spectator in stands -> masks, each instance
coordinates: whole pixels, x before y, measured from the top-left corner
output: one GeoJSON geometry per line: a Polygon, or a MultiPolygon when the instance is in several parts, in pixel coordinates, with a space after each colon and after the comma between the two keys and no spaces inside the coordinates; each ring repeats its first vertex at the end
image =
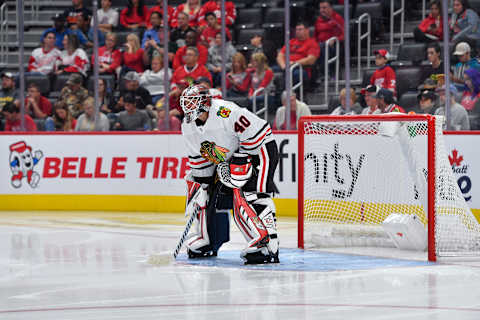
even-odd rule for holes
{"type": "MultiPolygon", "coordinates": [[[[207,48],[215,45],[215,38],[217,34],[221,34],[221,24],[219,24],[215,15],[213,12],[207,12],[205,16],[205,20],[207,21],[207,25],[203,30],[201,34],[200,38],[202,45],[206,46],[207,48]]],[[[227,41],[231,41],[231,36],[230,31],[226,28],[225,33],[226,31],[226,37],[227,41]]]]}
{"type": "MultiPolygon", "coordinates": [[[[106,35],[105,46],[99,48],[98,56],[99,62],[99,73],[104,74],[110,74],[117,75],[120,71],[122,63],[122,53],[116,48],[116,44],[117,38],[116,34],[112,32],[108,32],[106,35]]],[[[94,64],[95,56],[96,55],[92,54],[91,61],[92,67],[94,64]]]]}
{"type": "Polygon", "coordinates": [[[75,131],[109,131],[110,126],[109,121],[105,115],[100,111],[96,116],[95,103],[93,97],[88,97],[83,103],[84,113],[79,116],[75,127],[75,131]]]}
{"type": "Polygon", "coordinates": [[[151,130],[151,122],[149,117],[144,110],[137,110],[136,101],[136,96],[132,93],[126,93],[121,97],[124,102],[125,110],[120,112],[117,120],[114,125],[114,129],[118,130],[135,131],[147,131],[151,130]]]}
{"type": "MultiPolygon", "coordinates": [[[[222,58],[222,50],[221,46],[222,42],[221,35],[222,34],[218,33],[215,38],[215,44],[208,48],[208,61],[206,66],[212,75],[213,83],[213,87],[221,86],[222,58]]],[[[232,66],[232,62],[233,56],[237,53],[230,41],[225,44],[226,63],[225,64],[226,72],[230,71],[232,66]]]]}
{"type": "MultiPolygon", "coordinates": [[[[167,131],[167,129],[165,124],[166,112],[165,108],[163,104],[163,100],[159,100],[156,104],[157,116],[157,123],[156,130],[161,131],[167,131]]],[[[169,116],[169,131],[181,131],[181,122],[176,116],[170,115],[169,116]]]]}
{"type": "Polygon", "coordinates": [[[118,100],[116,109],[119,111],[122,111],[124,106],[124,102],[122,99],[127,93],[131,93],[136,100],[135,104],[137,109],[145,110],[143,109],[153,110],[153,105],[152,98],[148,90],[141,86],[140,85],[140,78],[139,74],[134,71],[129,71],[124,78],[125,84],[125,88],[121,90],[120,95],[120,99],[118,100]]]}
{"type": "Polygon", "coordinates": [[[61,58],[61,53],[55,46],[55,32],[48,32],[43,39],[42,43],[42,47],[34,49],[30,57],[28,65],[28,72],[31,74],[36,74],[49,75],[53,74],[56,70],[57,65],[61,58]]]}
{"type": "Polygon", "coordinates": [[[388,63],[389,58],[390,60],[390,55],[388,51],[384,49],[374,51],[375,57],[375,63],[378,67],[372,75],[370,80],[370,84],[379,86],[379,87],[387,89],[391,91],[396,95],[396,76],[395,72],[388,63]]]}
{"type": "Polygon", "coordinates": [[[379,108],[378,107],[378,102],[376,96],[376,95],[380,89],[380,87],[373,85],[369,85],[365,88],[364,93],[364,97],[367,107],[362,110],[361,114],[365,114],[369,115],[374,114],[380,114],[381,112],[379,108]]]}
{"type": "Polygon", "coordinates": [[[212,85],[209,79],[205,77],[201,77],[197,79],[194,82],[195,85],[201,85],[209,89],[209,94],[215,99],[223,99],[223,97],[222,93],[219,89],[215,88],[212,88],[212,85]]]}
{"type": "Polygon", "coordinates": [[[404,109],[400,106],[398,105],[394,99],[393,92],[390,90],[383,88],[381,88],[377,93],[375,97],[376,97],[378,103],[378,107],[381,113],[389,113],[393,112],[400,113],[406,113],[404,109]]]}
{"type": "Polygon", "coordinates": [[[416,113],[426,114],[430,114],[431,115],[435,114],[437,107],[436,103],[437,97],[434,91],[432,90],[423,90],[418,96],[417,98],[419,102],[419,110],[415,110],[416,113]]]}
{"type": "Polygon", "coordinates": [[[78,74],[72,73],[66,83],[66,86],[62,89],[60,93],[59,100],[65,102],[69,109],[71,115],[76,119],[83,111],[83,103],[88,97],[88,91],[82,86],[83,82],[82,77],[78,74]]]}
{"type": "Polygon", "coordinates": [[[180,4],[176,9],[173,17],[172,26],[177,28],[179,24],[178,20],[178,16],[180,12],[183,12],[188,15],[189,20],[189,24],[192,28],[196,28],[199,24],[199,18],[200,18],[199,14],[202,7],[201,5],[201,1],[199,0],[186,0],[186,4],[180,4]]]}
{"type": "MultiPolygon", "coordinates": [[[[163,7],[163,0],[157,0],[157,5],[152,7],[148,12],[146,19],[147,23],[147,27],[149,30],[152,26],[150,18],[153,12],[158,12],[163,19],[164,12],[163,7]]],[[[175,8],[169,5],[167,7],[167,15],[168,23],[170,27],[174,27],[172,25],[173,17],[175,12],[175,8]]],[[[162,19],[161,25],[163,25],[163,21],[162,19]]]]}
{"type": "Polygon", "coordinates": [[[21,131],[37,131],[37,127],[33,119],[27,114],[24,115],[25,130],[22,130],[21,123],[21,116],[20,109],[17,104],[13,102],[9,102],[4,105],[3,110],[3,114],[5,119],[6,119],[4,131],[12,131],[16,132],[21,131]]]}
{"type": "MultiPolygon", "coordinates": [[[[252,48],[250,52],[251,54],[252,55],[256,53],[263,53],[267,58],[270,65],[275,63],[275,58],[276,50],[275,46],[272,41],[268,40],[265,40],[261,34],[256,34],[250,39],[250,43],[252,48]]],[[[252,67],[249,63],[248,67],[250,68],[252,67]]]]}
{"type": "Polygon", "coordinates": [[[99,99],[100,111],[106,114],[107,114],[111,113],[113,108],[114,102],[113,96],[111,88],[108,87],[108,84],[106,80],[102,78],[99,78],[98,85],[98,97],[99,99]]]}
{"type": "Polygon", "coordinates": [[[45,131],[61,131],[70,132],[75,130],[76,124],[76,119],[72,116],[70,112],[69,107],[65,101],[59,101],[55,102],[54,108],[54,112],[53,117],[48,117],[45,122],[45,131]]]}
{"type": "Polygon", "coordinates": [[[466,69],[475,69],[480,71],[480,64],[478,60],[471,57],[471,48],[469,44],[465,42],[461,42],[456,45],[454,55],[458,56],[459,61],[453,68],[452,81],[456,84],[456,88],[461,91],[463,91],[465,87],[464,84],[465,84],[464,75],[466,69]]]}
{"type": "MultiPolygon", "coordinates": [[[[165,70],[163,62],[163,56],[164,55],[160,54],[152,58],[152,70],[147,70],[141,75],[140,80],[140,86],[145,88],[150,94],[152,98],[152,103],[155,104],[158,100],[164,96],[165,92],[165,70]]],[[[170,80],[172,76],[172,72],[171,69],[167,68],[168,78],[170,80]]]]}
{"type": "Polygon", "coordinates": [[[453,32],[454,36],[453,35],[452,41],[457,42],[462,40],[464,41],[467,39],[480,39],[480,20],[478,14],[473,10],[470,7],[468,0],[453,0],[453,13],[450,20],[450,28],[453,32]]]}
{"type": "MultiPolygon", "coordinates": [[[[152,27],[144,33],[142,41],[142,47],[144,50],[144,62],[148,67],[151,63],[151,58],[159,54],[164,54],[164,30],[161,26],[162,18],[160,12],[153,12],[150,19],[152,27]]],[[[168,46],[168,51],[169,61],[173,61],[177,47],[176,43],[169,41],[168,46]]]]}
{"type": "Polygon", "coordinates": [[[461,104],[466,110],[470,112],[475,111],[476,113],[480,113],[480,72],[475,69],[466,69],[464,76],[465,84],[465,88],[462,95],[461,104]]]}
{"type": "Polygon", "coordinates": [[[350,109],[351,110],[347,111],[346,98],[346,92],[347,94],[346,88],[343,88],[340,92],[339,99],[340,97],[340,105],[331,112],[331,115],[350,115],[361,114],[362,112],[362,108],[358,102],[357,101],[357,97],[354,89],[352,87],[350,90],[350,109]]]}
{"type": "Polygon", "coordinates": [[[77,36],[73,34],[68,34],[64,36],[63,44],[65,48],[61,53],[61,60],[60,64],[57,68],[56,74],[58,75],[64,73],[77,73],[85,77],[87,76],[87,72],[89,68],[89,62],[88,57],[85,51],[81,48],[79,48],[79,44],[77,36]]]}
{"type": "Polygon", "coordinates": [[[70,28],[75,29],[77,26],[78,21],[78,17],[82,14],[89,16],[93,15],[92,14],[91,10],[90,10],[84,6],[83,1],[84,0],[72,0],[72,7],[67,8],[64,12],[63,15],[65,18],[70,28]]]}
{"type": "Polygon", "coordinates": [[[135,71],[139,73],[143,73],[144,69],[144,50],[140,46],[140,41],[138,36],[134,33],[130,33],[127,37],[127,42],[123,45],[126,47],[126,51],[123,52],[123,61],[124,65],[121,73],[125,73],[129,71],[135,71]]]}
{"type": "Polygon", "coordinates": [[[25,112],[33,118],[38,119],[44,119],[48,116],[51,116],[52,112],[52,106],[50,101],[45,97],[41,93],[38,85],[34,83],[29,83],[27,91],[27,96],[24,103],[25,107],[25,112]]]}
{"type": "MultiPolygon", "coordinates": [[[[268,63],[267,57],[263,53],[259,52],[260,53],[254,53],[251,57],[251,62],[252,68],[248,70],[250,74],[251,79],[250,84],[248,91],[248,96],[253,104],[253,95],[255,91],[261,88],[265,89],[265,91],[261,91],[256,97],[256,104],[259,105],[259,104],[263,105],[266,91],[268,94],[268,99],[271,97],[274,91],[273,77],[274,77],[273,71],[269,68],[268,63]]],[[[272,100],[268,105],[271,105],[272,100]]]]}
{"type": "MultiPolygon", "coordinates": [[[[87,16],[84,12],[77,17],[77,23],[76,34],[79,38],[82,36],[88,40],[84,46],[87,48],[92,48],[94,45],[94,29],[90,25],[91,16],[87,16]]],[[[105,45],[105,35],[99,30],[97,30],[98,39],[99,47],[105,45]]]]}
{"type": "Polygon", "coordinates": [[[144,0],[128,0],[127,7],[122,10],[120,14],[120,23],[125,29],[134,30],[141,30],[145,28],[147,24],[147,20],[148,9],[144,4],[144,0]]]}
{"type": "MultiPolygon", "coordinates": [[[[207,1],[202,7],[199,14],[199,23],[201,27],[205,27],[207,25],[206,16],[207,13],[210,12],[214,13],[219,25],[221,25],[221,0],[216,0],[214,1],[207,1]]],[[[229,27],[233,26],[236,18],[236,11],[234,3],[231,1],[225,1],[225,18],[226,26],[229,27]]]]}
{"type": "MultiPolygon", "coordinates": [[[[458,92],[455,86],[451,84],[450,89],[450,100],[451,98],[450,107],[450,121],[451,129],[455,131],[462,130],[470,130],[470,124],[468,116],[468,113],[463,106],[459,104],[455,101],[455,97],[458,92]]],[[[445,115],[445,103],[446,99],[445,90],[445,85],[444,85],[436,89],[440,99],[440,105],[435,112],[435,115],[445,115]]]]}
{"type": "MultiPolygon", "coordinates": [[[[64,46],[63,41],[66,35],[72,33],[73,31],[67,28],[66,19],[62,14],[58,14],[51,19],[54,21],[54,27],[45,30],[41,38],[42,42],[47,33],[52,32],[55,34],[55,45],[59,50],[63,50],[64,46]]],[[[87,39],[82,36],[84,35],[80,34],[78,39],[81,44],[87,43],[87,39]]]]}
{"type": "MultiPolygon", "coordinates": [[[[99,30],[106,34],[113,31],[118,25],[119,15],[117,11],[111,7],[112,3],[112,0],[101,0],[101,8],[97,10],[98,26],[99,30]]],[[[91,27],[93,27],[93,19],[91,19],[91,27]]]]}
{"type": "MultiPolygon", "coordinates": [[[[296,99],[296,95],[295,92],[291,92],[290,99],[290,130],[297,130],[297,123],[299,118],[303,116],[307,116],[311,115],[311,111],[308,105],[296,99]]],[[[287,130],[286,110],[286,106],[287,92],[283,90],[281,97],[282,106],[278,108],[275,115],[275,118],[272,129],[276,130],[287,130]]]]}
{"type": "Polygon", "coordinates": [[[344,41],[344,20],[342,16],[333,10],[330,0],[321,0],[319,4],[320,10],[320,14],[315,23],[315,33],[314,31],[315,38],[320,47],[320,54],[317,63],[320,73],[323,74],[325,66],[325,59],[326,51],[327,49],[330,57],[334,56],[336,50],[334,41],[327,42],[328,39],[335,37],[342,42],[344,41]]]}
{"type": "Polygon", "coordinates": [[[444,65],[441,59],[442,54],[441,53],[441,48],[437,42],[433,42],[428,44],[427,49],[427,58],[430,63],[429,65],[422,68],[422,72],[420,80],[422,82],[431,77],[436,78],[438,74],[444,74],[444,65]]]}
{"type": "Polygon", "coordinates": [[[9,72],[5,72],[1,74],[2,86],[1,90],[0,91],[0,112],[1,112],[3,108],[7,103],[12,102],[12,103],[19,98],[18,90],[16,90],[15,85],[15,78],[13,74],[9,72]]]}
{"type": "Polygon", "coordinates": [[[430,13],[426,18],[422,20],[419,26],[414,29],[414,35],[415,41],[419,42],[423,42],[440,41],[443,39],[443,28],[442,9],[441,0],[434,0],[430,2],[430,13]]]}
{"type": "Polygon", "coordinates": [[[196,31],[189,24],[189,18],[188,14],[182,11],[177,14],[177,27],[172,30],[171,37],[170,41],[176,42],[177,46],[181,47],[186,45],[186,36],[189,31],[196,31]]]}
{"type": "MultiPolygon", "coordinates": [[[[290,63],[299,63],[303,68],[303,80],[309,80],[312,72],[311,68],[315,63],[319,55],[320,51],[318,44],[314,39],[309,37],[309,28],[303,23],[301,22],[297,24],[295,31],[295,38],[290,40],[290,63]]],[[[279,67],[284,71],[286,67],[285,54],[285,45],[277,55],[277,62],[279,67]]],[[[294,84],[298,83],[300,78],[299,73],[299,68],[295,68],[292,75],[294,84]]]]}
{"type": "Polygon", "coordinates": [[[173,69],[175,70],[179,67],[184,65],[186,63],[185,58],[186,60],[186,52],[188,47],[195,47],[198,52],[198,63],[201,65],[206,65],[208,58],[208,49],[204,46],[197,42],[197,33],[193,31],[187,33],[185,41],[186,41],[186,45],[178,49],[175,56],[173,63],[173,69]]]}
{"type": "Polygon", "coordinates": [[[227,75],[226,84],[227,90],[227,95],[231,97],[245,97],[248,95],[249,89],[251,85],[251,74],[247,71],[247,67],[246,60],[243,54],[238,52],[232,57],[232,69],[227,75]]]}

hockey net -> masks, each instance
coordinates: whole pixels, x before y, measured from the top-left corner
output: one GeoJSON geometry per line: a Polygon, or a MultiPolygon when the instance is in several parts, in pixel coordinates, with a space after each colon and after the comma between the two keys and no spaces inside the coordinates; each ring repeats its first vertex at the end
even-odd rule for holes
{"type": "Polygon", "coordinates": [[[325,247],[356,247],[360,246],[379,247],[393,247],[394,243],[381,225],[389,215],[415,215],[420,220],[428,234],[428,259],[434,261],[441,256],[480,256],[480,225],[466,203],[454,177],[448,160],[442,132],[443,118],[423,115],[398,115],[391,114],[372,116],[315,116],[302,118],[299,122],[299,155],[304,159],[299,161],[299,213],[298,244],[300,248],[325,247]]]}

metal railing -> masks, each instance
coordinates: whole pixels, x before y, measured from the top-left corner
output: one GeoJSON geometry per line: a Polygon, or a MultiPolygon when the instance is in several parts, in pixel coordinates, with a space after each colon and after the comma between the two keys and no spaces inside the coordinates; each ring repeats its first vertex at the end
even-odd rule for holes
{"type": "Polygon", "coordinates": [[[364,13],[359,17],[357,21],[358,27],[358,41],[357,46],[358,44],[357,55],[357,80],[362,82],[361,54],[362,44],[362,40],[366,38],[367,44],[367,68],[370,68],[371,63],[370,59],[371,51],[371,18],[368,13],[364,13]],[[365,19],[367,23],[367,29],[366,33],[362,34],[362,24],[365,19]]]}
{"type": "Polygon", "coordinates": [[[325,63],[324,70],[325,74],[324,85],[324,101],[327,106],[328,104],[329,78],[329,66],[331,63],[335,63],[335,93],[338,94],[339,90],[339,74],[340,52],[340,43],[337,37],[331,37],[326,41],[325,58],[325,63]],[[329,53],[328,47],[330,41],[334,41],[334,45],[336,46],[336,53],[334,57],[330,58],[329,53]]]}
{"type": "Polygon", "coordinates": [[[298,88],[299,88],[300,94],[300,101],[303,101],[303,69],[302,65],[298,63],[294,63],[294,64],[290,66],[290,82],[292,86],[291,89],[292,92],[298,88]],[[299,82],[295,84],[293,84],[293,72],[295,68],[299,68],[299,82]]]}
{"type": "Polygon", "coordinates": [[[395,11],[395,10],[394,6],[396,1],[398,4],[398,0],[391,0],[390,3],[390,54],[394,53],[393,52],[394,38],[394,24],[395,16],[399,15],[400,13],[400,44],[403,44],[404,40],[405,8],[405,0],[401,0],[401,8],[395,11]]]}
{"type": "Polygon", "coordinates": [[[7,63],[8,43],[8,10],[7,3],[3,3],[0,7],[0,64],[3,64],[2,65],[7,63]]]}
{"type": "Polygon", "coordinates": [[[253,113],[259,116],[259,118],[262,113],[264,113],[264,118],[267,122],[268,120],[268,90],[262,87],[256,89],[253,94],[252,97],[252,102],[253,104],[252,109],[253,113]],[[264,94],[264,107],[259,110],[257,110],[257,96],[263,92],[264,94]]]}

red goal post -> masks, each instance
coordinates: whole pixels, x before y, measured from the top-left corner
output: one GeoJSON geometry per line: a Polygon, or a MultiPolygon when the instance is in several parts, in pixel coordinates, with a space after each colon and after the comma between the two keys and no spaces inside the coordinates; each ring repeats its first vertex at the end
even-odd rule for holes
{"type": "Polygon", "coordinates": [[[480,227],[464,200],[449,165],[443,139],[443,118],[429,115],[384,114],[380,115],[334,116],[327,115],[302,117],[298,125],[298,164],[298,247],[359,246],[390,246],[396,243],[382,231],[382,223],[392,214],[418,217],[427,230],[428,261],[436,261],[439,256],[451,256],[480,255],[480,227]]]}

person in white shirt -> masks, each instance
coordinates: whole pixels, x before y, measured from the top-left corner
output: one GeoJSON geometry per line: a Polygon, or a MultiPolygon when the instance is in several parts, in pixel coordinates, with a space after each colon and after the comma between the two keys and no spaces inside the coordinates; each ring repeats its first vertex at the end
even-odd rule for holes
{"type": "Polygon", "coordinates": [[[61,53],[55,46],[56,37],[54,32],[47,32],[43,39],[43,43],[42,47],[34,49],[29,60],[28,67],[28,72],[31,74],[39,73],[45,75],[49,75],[55,72],[57,64],[61,61],[61,53]]]}
{"type": "MultiPolygon", "coordinates": [[[[113,28],[117,28],[119,19],[119,14],[116,10],[111,8],[112,2],[111,0],[101,0],[101,8],[97,12],[98,22],[98,26],[100,30],[104,33],[111,32],[113,28]]],[[[92,28],[94,22],[92,17],[91,23],[92,28]]]]}
{"type": "MultiPolygon", "coordinates": [[[[152,100],[154,104],[160,99],[164,96],[165,90],[164,92],[165,86],[164,82],[165,70],[163,63],[163,55],[159,53],[158,55],[153,57],[151,64],[152,70],[147,70],[141,75],[140,80],[140,85],[149,91],[150,95],[152,96],[152,100]]],[[[172,73],[171,69],[167,68],[168,76],[169,81],[172,77],[172,73]]]]}
{"type": "Polygon", "coordinates": [[[95,113],[94,98],[89,96],[83,103],[84,113],[80,115],[76,122],[75,131],[109,131],[110,126],[108,118],[101,112],[98,113],[96,117],[95,113]]]}

